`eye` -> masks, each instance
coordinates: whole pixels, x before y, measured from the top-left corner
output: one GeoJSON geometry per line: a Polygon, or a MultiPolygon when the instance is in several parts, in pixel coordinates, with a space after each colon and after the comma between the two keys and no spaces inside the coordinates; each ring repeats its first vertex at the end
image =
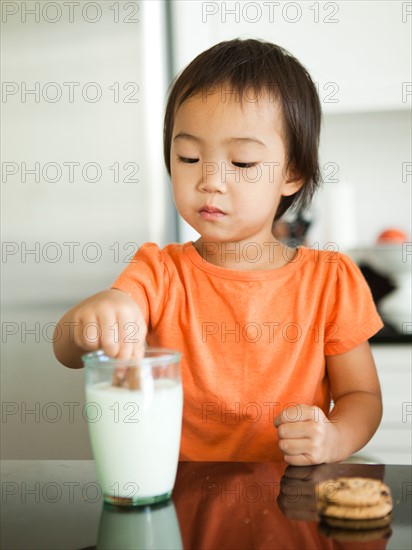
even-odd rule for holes
{"type": "Polygon", "coordinates": [[[249,168],[254,166],[258,164],[257,162],[248,163],[234,162],[233,163],[234,165],[240,168],[249,168]]]}
{"type": "Polygon", "coordinates": [[[184,157],[178,156],[178,161],[183,163],[192,164],[198,162],[199,159],[196,159],[184,157]]]}

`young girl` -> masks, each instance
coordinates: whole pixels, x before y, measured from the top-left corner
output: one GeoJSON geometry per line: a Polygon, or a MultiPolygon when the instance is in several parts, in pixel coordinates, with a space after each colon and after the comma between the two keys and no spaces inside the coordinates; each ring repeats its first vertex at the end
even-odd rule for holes
{"type": "Polygon", "coordinates": [[[183,353],[181,367],[184,395],[181,460],[265,461],[285,459],[289,464],[302,465],[341,461],[365,445],[379,426],[382,408],[379,384],[368,339],[382,327],[368,287],[356,265],[343,253],[289,247],[274,239],[272,225],[290,206],[307,206],[319,182],[318,148],[320,125],[320,106],[315,87],[304,67],[285,50],[271,43],[251,39],[223,42],[198,55],[174,82],[167,103],[164,131],[164,157],[172,182],[175,205],[183,218],[201,235],[195,243],[171,244],[162,249],[150,242],[143,245],[112,287],[85,300],[66,313],[58,323],[63,336],[54,343],[56,358],[67,367],[81,368],[81,355],[100,348],[110,356],[128,359],[142,356],[145,345],[175,348],[183,353]],[[96,323],[99,337],[91,341],[85,328],[96,323]],[[131,338],[131,326],[138,338],[131,338]]]}

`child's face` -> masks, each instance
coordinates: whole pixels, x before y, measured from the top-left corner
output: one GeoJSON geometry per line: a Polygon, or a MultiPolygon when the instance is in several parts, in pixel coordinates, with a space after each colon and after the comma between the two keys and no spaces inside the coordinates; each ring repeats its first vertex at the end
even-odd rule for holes
{"type": "Polygon", "coordinates": [[[259,96],[257,101],[241,103],[231,96],[218,93],[204,97],[197,95],[184,102],[177,111],[173,130],[171,148],[171,174],[175,204],[180,214],[201,236],[204,242],[226,242],[251,241],[259,243],[274,240],[271,231],[273,221],[281,196],[294,194],[301,185],[299,181],[287,182],[289,176],[286,172],[286,150],[282,135],[282,116],[277,103],[268,97],[259,96]]]}

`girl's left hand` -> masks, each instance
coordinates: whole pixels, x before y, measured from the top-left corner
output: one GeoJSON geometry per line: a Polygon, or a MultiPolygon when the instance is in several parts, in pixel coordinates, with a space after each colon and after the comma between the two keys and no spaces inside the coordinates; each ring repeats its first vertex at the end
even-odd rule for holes
{"type": "Polygon", "coordinates": [[[323,412],[319,407],[299,404],[283,410],[274,420],[274,424],[278,431],[279,441],[279,447],[284,456],[284,460],[291,465],[300,466],[330,462],[334,446],[338,445],[336,424],[327,418],[323,412]]]}

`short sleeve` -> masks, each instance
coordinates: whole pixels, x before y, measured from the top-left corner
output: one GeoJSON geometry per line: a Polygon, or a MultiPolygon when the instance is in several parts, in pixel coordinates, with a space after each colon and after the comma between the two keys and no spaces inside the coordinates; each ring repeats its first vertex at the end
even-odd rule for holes
{"type": "Polygon", "coordinates": [[[151,326],[155,326],[160,318],[167,300],[170,284],[170,278],[165,259],[165,253],[154,243],[144,243],[134,255],[130,263],[114,282],[111,288],[118,289],[128,293],[136,302],[140,307],[147,324],[151,326]]]}
{"type": "Polygon", "coordinates": [[[375,333],[383,327],[383,323],[378,313],[369,287],[358,266],[347,256],[339,253],[335,276],[335,280],[331,287],[328,303],[328,312],[325,326],[324,343],[325,355],[331,355],[340,354],[350,350],[372,337],[375,333]]]}

